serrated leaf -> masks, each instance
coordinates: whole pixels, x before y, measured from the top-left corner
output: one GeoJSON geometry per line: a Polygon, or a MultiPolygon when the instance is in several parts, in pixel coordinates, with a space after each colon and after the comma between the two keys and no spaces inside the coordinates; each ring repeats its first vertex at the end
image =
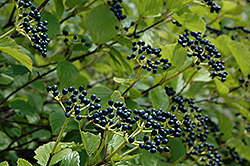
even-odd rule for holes
{"type": "Polygon", "coordinates": [[[42,12],[42,16],[41,19],[42,21],[46,20],[50,23],[47,26],[48,30],[47,33],[50,39],[52,39],[57,35],[60,30],[60,25],[59,21],[55,15],[51,13],[47,12],[43,11],[45,12],[42,12]]]}
{"type": "Polygon", "coordinates": [[[32,164],[26,160],[21,158],[19,158],[17,162],[17,166],[32,166],[32,164]]]}
{"type": "Polygon", "coordinates": [[[231,41],[227,41],[228,48],[229,48],[237,63],[241,70],[244,75],[246,75],[250,73],[250,66],[249,68],[250,60],[250,53],[247,48],[245,48],[242,44],[235,41],[229,40],[231,41]]]}
{"type": "Polygon", "coordinates": [[[86,26],[94,42],[98,44],[104,43],[108,41],[114,37],[117,33],[117,32],[115,29],[110,27],[114,27],[118,24],[114,15],[109,9],[108,5],[100,5],[92,10],[87,16],[86,22],[86,26]]]}
{"type": "Polygon", "coordinates": [[[34,115],[36,111],[35,110],[30,104],[23,100],[17,99],[19,100],[16,100],[10,103],[11,106],[15,109],[19,109],[22,114],[27,115],[34,115]]]}
{"type": "Polygon", "coordinates": [[[17,60],[25,66],[31,71],[32,71],[32,67],[33,63],[29,56],[25,54],[22,52],[21,51],[21,50],[10,47],[3,47],[1,44],[0,46],[0,51],[1,51],[11,56],[17,60]]]}
{"type": "Polygon", "coordinates": [[[6,161],[4,161],[0,163],[0,166],[9,166],[8,162],[6,161]]]}
{"type": "Polygon", "coordinates": [[[0,84],[3,85],[7,85],[14,81],[14,78],[3,73],[0,73],[0,84]]]}
{"type": "Polygon", "coordinates": [[[86,132],[82,131],[83,139],[82,141],[87,152],[90,156],[96,152],[99,147],[101,140],[101,133],[97,134],[99,135],[92,134],[94,133],[86,132]]]}
{"type": "Polygon", "coordinates": [[[216,79],[214,79],[215,85],[216,83],[217,90],[220,95],[227,95],[229,92],[229,90],[226,85],[225,85],[220,81],[216,79]]]}
{"type": "Polygon", "coordinates": [[[79,166],[80,164],[80,156],[78,152],[74,151],[72,152],[67,156],[63,159],[60,165],[61,166],[79,166]]]}
{"type": "MultiPolygon", "coordinates": [[[[43,166],[45,166],[47,163],[55,143],[56,142],[50,142],[48,143],[43,145],[36,149],[35,152],[36,156],[35,154],[34,158],[39,161],[37,163],[43,166]]],[[[59,143],[55,150],[55,153],[52,158],[49,165],[53,165],[64,159],[66,157],[72,152],[72,150],[68,148],[65,148],[66,143],[59,143]]]]}
{"type": "Polygon", "coordinates": [[[194,31],[198,31],[205,32],[206,24],[203,19],[199,16],[192,13],[185,13],[180,16],[177,15],[177,14],[172,17],[179,22],[181,24],[188,29],[192,29],[194,31]]]}
{"type": "Polygon", "coordinates": [[[149,94],[153,107],[157,109],[162,108],[164,110],[166,110],[168,108],[169,102],[168,97],[165,93],[164,89],[161,87],[157,87],[149,91],[149,94]]]}
{"type": "Polygon", "coordinates": [[[120,91],[116,90],[115,90],[111,96],[111,99],[114,101],[123,102],[124,104],[124,99],[121,95],[120,91]]]}
{"type": "Polygon", "coordinates": [[[137,4],[139,15],[142,16],[156,15],[161,12],[161,11],[163,7],[163,1],[161,0],[137,0],[136,2],[137,4]]]}
{"type": "Polygon", "coordinates": [[[56,13],[58,18],[60,18],[62,15],[64,11],[64,5],[62,0],[54,0],[55,8],[56,13]]]}
{"type": "Polygon", "coordinates": [[[71,63],[67,61],[63,61],[65,60],[61,61],[60,61],[57,66],[57,75],[59,79],[59,80],[63,87],[68,87],[75,83],[77,79],[79,74],[77,68],[71,63]]]}

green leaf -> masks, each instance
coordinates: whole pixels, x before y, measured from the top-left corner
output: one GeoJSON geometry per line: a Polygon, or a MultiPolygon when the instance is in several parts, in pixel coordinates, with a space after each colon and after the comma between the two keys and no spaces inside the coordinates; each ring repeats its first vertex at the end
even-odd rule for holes
{"type": "Polygon", "coordinates": [[[130,100],[131,99],[135,99],[141,96],[141,91],[138,90],[134,88],[131,88],[129,91],[130,100]]]}
{"type": "Polygon", "coordinates": [[[59,79],[59,80],[63,87],[68,87],[75,83],[76,79],[77,80],[79,73],[78,75],[78,71],[76,67],[71,63],[67,61],[63,61],[65,60],[61,61],[60,61],[57,66],[57,75],[59,79]]]}
{"type": "Polygon", "coordinates": [[[86,149],[87,148],[86,150],[87,152],[90,156],[96,152],[99,147],[101,140],[101,133],[97,134],[99,135],[92,134],[94,133],[86,132],[82,131],[82,133],[84,140],[82,140],[83,144],[85,144],[86,149]]]}
{"type": "Polygon", "coordinates": [[[189,3],[193,1],[194,0],[167,0],[166,2],[166,6],[170,12],[171,11],[174,12],[182,10],[183,6],[184,7],[189,3]]]}
{"type": "Polygon", "coordinates": [[[163,57],[169,59],[169,61],[174,65],[169,69],[173,69],[170,72],[170,74],[172,74],[181,69],[185,62],[187,58],[186,53],[187,55],[187,53],[186,49],[182,48],[179,44],[175,43],[173,44],[167,45],[163,47],[162,48],[162,53],[163,57]]]}
{"type": "Polygon", "coordinates": [[[35,110],[30,104],[23,100],[17,99],[19,100],[16,100],[10,103],[11,106],[15,109],[19,109],[22,114],[27,115],[34,115],[36,111],[35,110]]]}
{"type": "MultiPolygon", "coordinates": [[[[56,142],[50,142],[48,143],[43,145],[36,149],[35,152],[36,156],[35,154],[34,158],[39,161],[37,163],[43,166],[45,166],[47,163],[55,143],[56,142]]],[[[68,144],[63,143],[59,143],[55,150],[55,153],[52,158],[49,165],[53,165],[64,159],[66,157],[72,153],[72,150],[68,148],[66,148],[64,147],[68,144]]]]}
{"type": "Polygon", "coordinates": [[[120,52],[113,48],[110,49],[110,54],[112,54],[115,58],[116,56],[116,60],[117,58],[123,66],[124,68],[124,70],[125,68],[128,73],[129,75],[132,71],[131,65],[123,58],[123,57],[120,52]]]}
{"type": "Polygon", "coordinates": [[[45,12],[42,12],[42,16],[41,19],[42,21],[46,20],[50,23],[47,26],[48,30],[47,32],[50,39],[52,39],[57,35],[60,30],[60,25],[59,21],[55,15],[51,13],[47,12],[43,11],[45,12]]]}
{"type": "Polygon", "coordinates": [[[192,13],[185,13],[180,16],[177,15],[177,14],[172,17],[179,22],[181,24],[188,29],[193,29],[191,30],[205,32],[206,24],[203,19],[199,16],[192,13]]]}
{"type": "Polygon", "coordinates": [[[129,108],[134,108],[140,110],[138,109],[142,109],[142,108],[139,104],[134,101],[130,99],[126,99],[125,102],[126,102],[126,106],[129,108]]]}
{"type": "Polygon", "coordinates": [[[96,97],[100,97],[102,99],[101,102],[102,107],[105,108],[107,105],[108,107],[108,103],[107,103],[109,99],[110,99],[113,92],[112,90],[107,87],[103,86],[98,86],[100,87],[95,87],[90,90],[98,96],[96,97]]]}
{"type": "Polygon", "coordinates": [[[1,40],[0,41],[0,51],[1,51],[11,56],[17,60],[25,66],[31,71],[32,71],[32,67],[33,63],[29,56],[23,53],[20,48],[15,42],[14,40],[8,37],[6,37],[1,40]]]}
{"type": "Polygon", "coordinates": [[[82,5],[82,6],[87,2],[89,1],[85,0],[66,0],[65,5],[70,8],[73,8],[78,5],[82,5]]]}
{"type": "Polygon", "coordinates": [[[124,99],[121,95],[120,91],[116,90],[115,90],[111,96],[111,99],[114,101],[123,102],[124,104],[124,99]]]}
{"type": "Polygon", "coordinates": [[[242,44],[235,41],[233,41],[231,40],[227,42],[228,46],[228,47],[230,50],[235,59],[243,74],[246,75],[249,73],[250,73],[250,66],[249,68],[250,60],[250,53],[247,48],[245,48],[242,44]]]}
{"type": "Polygon", "coordinates": [[[61,166],[80,166],[80,156],[78,152],[74,151],[71,153],[63,159],[60,165],[61,166]]]}
{"type": "Polygon", "coordinates": [[[6,161],[4,161],[0,163],[0,166],[9,166],[8,162],[6,161]]]}
{"type": "Polygon", "coordinates": [[[34,108],[36,108],[36,110],[40,110],[42,108],[43,104],[43,99],[40,95],[33,93],[28,93],[27,96],[28,96],[29,102],[32,106],[34,108]]]}
{"type": "Polygon", "coordinates": [[[165,93],[164,89],[161,87],[157,87],[149,91],[149,94],[153,107],[157,109],[162,108],[164,110],[166,110],[168,108],[169,102],[168,97],[165,93]]]}
{"type": "Polygon", "coordinates": [[[217,90],[220,95],[227,95],[229,92],[229,90],[226,85],[225,85],[220,81],[216,79],[214,79],[215,85],[216,83],[217,90]]]}
{"type": "Polygon", "coordinates": [[[60,113],[63,111],[57,111],[52,113],[51,113],[49,117],[49,120],[53,135],[58,135],[65,120],[66,119],[64,114],[60,113]]]}
{"type": "Polygon", "coordinates": [[[113,150],[116,149],[124,140],[124,138],[122,136],[115,134],[114,134],[111,140],[108,145],[108,150],[111,154],[113,148],[113,150]]]}
{"type": "Polygon", "coordinates": [[[3,73],[0,73],[0,84],[3,85],[7,85],[11,83],[12,81],[13,83],[14,78],[3,73]]]}
{"type": "Polygon", "coordinates": [[[223,131],[224,135],[222,137],[223,141],[227,141],[230,137],[231,139],[232,133],[233,128],[231,120],[227,116],[223,114],[218,112],[218,115],[217,116],[219,120],[219,127],[222,133],[223,131]]]}
{"type": "Polygon", "coordinates": [[[104,43],[108,41],[112,38],[117,34],[117,32],[114,27],[118,24],[114,15],[110,10],[108,6],[109,5],[100,5],[92,10],[87,16],[86,22],[86,26],[92,38],[95,43],[100,44],[104,43]]]}
{"type": "Polygon", "coordinates": [[[54,5],[56,13],[58,18],[60,18],[62,15],[64,11],[64,5],[62,0],[54,0],[54,3],[55,7],[54,5]]]}
{"type": "Polygon", "coordinates": [[[20,49],[20,47],[15,41],[15,40],[7,36],[5,37],[4,38],[0,40],[0,47],[9,47],[15,49],[20,49]]]}
{"type": "Polygon", "coordinates": [[[236,151],[241,155],[247,160],[248,160],[249,163],[250,161],[250,147],[246,145],[242,142],[240,142],[242,143],[236,146],[235,147],[235,151],[236,151]]]}
{"type": "Polygon", "coordinates": [[[140,157],[141,162],[142,166],[152,166],[157,165],[157,162],[159,158],[159,154],[151,154],[149,151],[142,149],[140,151],[142,155],[140,157]]]}
{"type": "MultiPolygon", "coordinates": [[[[56,111],[51,113],[49,117],[49,120],[53,135],[58,135],[64,122],[66,118],[64,112],[61,110],[56,110],[56,111]]],[[[65,131],[68,132],[74,129],[78,129],[78,124],[75,120],[75,118],[71,117],[66,127],[65,131]]]]}
{"type": "Polygon", "coordinates": [[[186,153],[185,147],[180,138],[169,138],[169,144],[171,151],[171,153],[173,157],[173,159],[172,157],[173,161],[176,161],[177,160],[186,153]]]}
{"type": "Polygon", "coordinates": [[[42,129],[37,131],[33,133],[32,132],[32,137],[33,139],[37,138],[42,139],[50,139],[51,137],[51,132],[45,129],[42,129]]]}
{"type": "Polygon", "coordinates": [[[19,158],[17,162],[17,166],[31,166],[33,165],[26,160],[21,158],[19,158]]]}
{"type": "Polygon", "coordinates": [[[163,1],[161,0],[137,0],[136,2],[137,4],[139,15],[142,16],[156,15],[161,12],[161,11],[163,7],[163,1]]]}

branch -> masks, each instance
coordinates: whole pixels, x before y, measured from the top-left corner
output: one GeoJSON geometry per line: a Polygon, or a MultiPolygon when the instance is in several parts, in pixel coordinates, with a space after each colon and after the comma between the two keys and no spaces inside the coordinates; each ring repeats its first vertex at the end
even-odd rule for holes
{"type": "Polygon", "coordinates": [[[39,11],[44,7],[46,6],[46,4],[50,1],[48,0],[44,0],[37,8],[38,12],[39,11]]]}
{"type": "Polygon", "coordinates": [[[4,121],[12,123],[22,124],[31,126],[42,127],[49,127],[49,125],[45,124],[37,124],[25,122],[20,122],[15,120],[7,119],[9,118],[0,117],[0,122],[1,120],[4,121]]]}
{"type": "Polygon", "coordinates": [[[193,66],[193,63],[190,64],[181,70],[177,72],[168,78],[166,79],[161,79],[158,83],[147,89],[141,92],[141,94],[144,94],[157,87],[161,85],[167,81],[175,77],[176,76],[177,76],[181,73],[188,69],[188,68],[193,66]]]}
{"type": "Polygon", "coordinates": [[[23,85],[21,86],[11,93],[5,98],[0,102],[0,106],[5,102],[12,96],[20,90],[30,84],[43,77],[44,76],[45,76],[50,73],[56,70],[56,67],[52,69],[43,74],[38,76],[34,79],[29,81],[23,85]]]}

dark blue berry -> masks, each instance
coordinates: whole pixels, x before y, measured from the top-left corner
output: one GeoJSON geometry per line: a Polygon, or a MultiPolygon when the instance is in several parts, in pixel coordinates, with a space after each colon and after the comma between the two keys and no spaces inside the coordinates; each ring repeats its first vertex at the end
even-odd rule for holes
{"type": "Polygon", "coordinates": [[[70,113],[69,112],[65,112],[65,115],[68,119],[70,117],[70,113]]]}
{"type": "Polygon", "coordinates": [[[82,119],[82,115],[77,115],[76,118],[77,120],[81,120],[82,119]]]}

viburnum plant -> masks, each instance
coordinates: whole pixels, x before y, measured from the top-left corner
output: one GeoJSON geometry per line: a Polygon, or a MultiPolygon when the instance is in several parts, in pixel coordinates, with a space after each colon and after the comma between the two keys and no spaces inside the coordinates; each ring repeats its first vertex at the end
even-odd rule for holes
{"type": "Polygon", "coordinates": [[[38,165],[47,166],[51,165],[90,166],[113,165],[141,165],[145,166],[162,165],[178,166],[195,165],[250,165],[250,104],[249,91],[250,69],[250,45],[249,38],[250,28],[249,1],[227,0],[216,1],[210,0],[71,0],[37,1],[21,0],[9,1],[0,1],[1,20],[0,27],[0,124],[0,166],[15,165],[22,166],[38,165]]]}

